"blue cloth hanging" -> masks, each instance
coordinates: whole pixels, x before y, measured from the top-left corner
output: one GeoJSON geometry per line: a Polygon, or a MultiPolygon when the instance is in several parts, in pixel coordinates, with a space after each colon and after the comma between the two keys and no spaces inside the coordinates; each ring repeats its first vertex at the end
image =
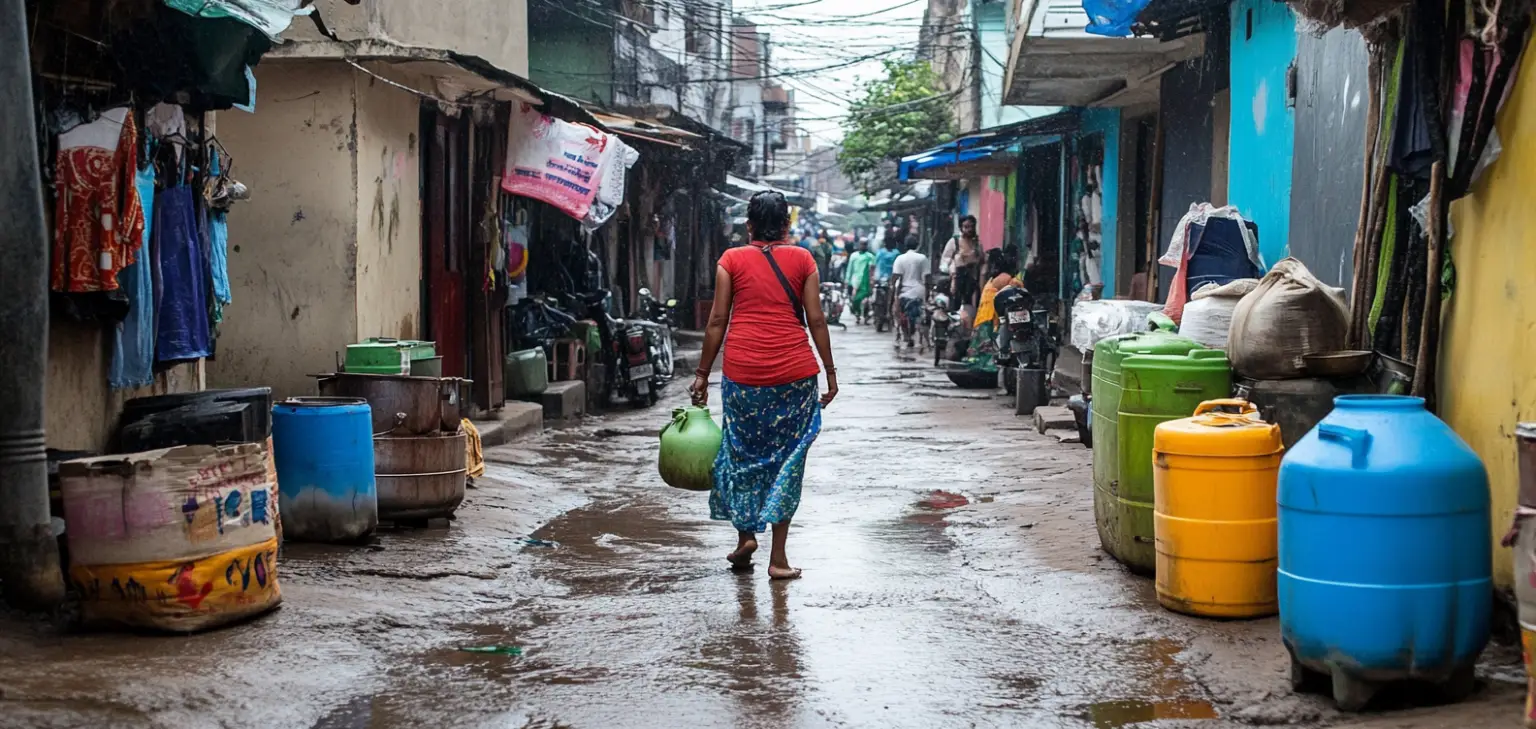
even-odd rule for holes
{"type": "Polygon", "coordinates": [[[129,314],[114,330],[113,357],[109,373],[109,385],[114,389],[138,388],[152,384],[156,336],[154,312],[154,250],[152,244],[156,174],[154,166],[150,165],[136,173],[135,186],[144,212],[145,224],[142,243],[134,263],[121,270],[118,275],[119,284],[129,301],[129,314]]]}
{"type": "Polygon", "coordinates": [[[161,191],[155,206],[154,238],[160,269],[157,300],[158,328],[156,358],[157,362],[173,362],[206,357],[211,353],[208,314],[208,274],[200,241],[195,195],[191,187],[183,184],[161,191]]]}
{"type": "MultiPolygon", "coordinates": [[[[221,210],[210,210],[209,218],[210,234],[210,244],[209,248],[214,302],[214,318],[216,323],[222,320],[222,308],[232,302],[227,263],[228,232],[227,211],[221,210]]],[[[217,177],[221,174],[219,155],[215,152],[212,156],[210,172],[213,177],[217,177]]]]}

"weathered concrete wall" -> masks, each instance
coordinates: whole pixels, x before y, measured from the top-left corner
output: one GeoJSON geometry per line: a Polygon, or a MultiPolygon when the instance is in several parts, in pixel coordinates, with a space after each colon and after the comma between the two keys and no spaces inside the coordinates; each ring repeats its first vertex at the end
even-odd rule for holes
{"type": "Polygon", "coordinates": [[[111,347],[108,330],[55,316],[50,320],[48,364],[45,398],[46,447],[68,450],[101,451],[109,444],[124,402],[137,397],[202,390],[199,363],[194,362],[178,365],[156,376],[155,383],[148,387],[114,391],[108,387],[108,375],[111,362],[111,347]]]}
{"type": "Polygon", "coordinates": [[[230,113],[220,116],[220,137],[237,162],[236,175],[252,189],[252,200],[235,205],[230,214],[229,274],[236,297],[226,310],[217,360],[209,366],[210,385],[220,387],[269,385],[278,397],[314,393],[314,384],[306,375],[333,369],[337,350],[356,340],[356,271],[358,228],[355,71],[339,62],[286,63],[268,62],[258,67],[257,114],[230,113]]]}
{"type": "MultiPolygon", "coordinates": [[[[1536,276],[1536,206],[1531,205],[1531,190],[1536,189],[1536,71],[1530,59],[1536,56],[1536,40],[1528,46],[1514,89],[1497,121],[1504,152],[1469,196],[1453,205],[1451,222],[1456,234],[1450,244],[1457,272],[1456,286],[1444,314],[1444,337],[1438,372],[1442,416],[1480,455],[1489,473],[1493,500],[1493,532],[1495,543],[1505,531],[1516,504],[1518,481],[1514,433],[1517,422],[1536,420],[1536,379],[1530,378],[1530,363],[1536,360],[1536,276]]],[[[1495,582],[1507,590],[1512,584],[1511,552],[1493,544],[1495,582]]]]}
{"type": "MultiPolygon", "coordinates": [[[[330,32],[343,41],[369,39],[395,42],[403,45],[454,51],[482,58],[501,69],[528,77],[528,29],[526,0],[455,0],[451,2],[425,2],[421,0],[371,0],[355,5],[343,0],[317,0],[314,4],[318,15],[330,32]]],[[[310,18],[300,18],[283,37],[293,40],[319,40],[323,38],[310,18]]]]}
{"type": "Polygon", "coordinates": [[[357,106],[357,289],[356,293],[357,331],[359,338],[377,336],[416,338],[419,328],[421,261],[421,211],[419,185],[419,98],[359,72],[355,74],[357,106]]]}

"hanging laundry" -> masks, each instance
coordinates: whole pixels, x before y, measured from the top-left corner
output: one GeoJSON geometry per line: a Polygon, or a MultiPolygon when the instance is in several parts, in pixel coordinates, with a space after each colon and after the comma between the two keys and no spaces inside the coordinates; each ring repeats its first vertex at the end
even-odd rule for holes
{"type": "Polygon", "coordinates": [[[315,9],[303,0],[165,0],[166,5],[189,15],[207,18],[234,18],[257,28],[274,40],[281,40],[280,34],[289,28],[295,16],[308,15],[315,9]]]}
{"type": "Polygon", "coordinates": [[[109,384],[114,389],[145,387],[153,383],[153,367],[156,339],[154,320],[154,294],[153,279],[154,257],[151,242],[155,189],[155,167],[150,165],[137,172],[135,186],[143,208],[146,221],[140,253],[136,261],[119,272],[119,283],[129,302],[129,310],[126,317],[114,330],[113,357],[109,373],[109,384]]]}
{"type": "Polygon", "coordinates": [[[127,107],[107,111],[97,121],[79,126],[60,136],[56,164],[56,203],[52,290],[63,292],[89,292],[117,290],[119,269],[133,262],[141,245],[145,220],[134,184],[137,166],[137,129],[127,107]]]}
{"type": "Polygon", "coordinates": [[[184,183],[160,192],[156,200],[153,233],[155,256],[159,265],[156,301],[157,323],[156,362],[170,362],[207,357],[210,353],[210,342],[207,289],[208,280],[199,233],[198,213],[193,189],[184,183]]]}
{"type": "MultiPolygon", "coordinates": [[[[228,229],[227,210],[209,209],[209,248],[214,307],[214,323],[222,322],[222,307],[232,303],[227,261],[228,229]]],[[[216,179],[221,173],[219,154],[211,150],[210,175],[216,179]]]]}

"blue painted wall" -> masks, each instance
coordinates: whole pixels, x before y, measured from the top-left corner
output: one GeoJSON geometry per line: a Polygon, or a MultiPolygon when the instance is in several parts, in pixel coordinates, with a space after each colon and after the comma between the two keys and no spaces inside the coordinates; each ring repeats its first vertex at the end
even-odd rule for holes
{"type": "Polygon", "coordinates": [[[1269,0],[1236,0],[1231,7],[1230,114],[1228,200],[1259,226],[1260,250],[1267,266],[1288,256],[1294,144],[1295,114],[1287,102],[1286,78],[1297,51],[1296,19],[1286,4],[1269,0]]]}
{"type": "Polygon", "coordinates": [[[1101,272],[1106,298],[1112,298],[1116,290],[1115,265],[1118,243],[1116,236],[1118,229],[1117,219],[1119,198],[1121,114],[1119,108],[1089,108],[1082,111],[1081,136],[1101,134],[1104,150],[1102,200],[1102,228],[1101,272]]]}

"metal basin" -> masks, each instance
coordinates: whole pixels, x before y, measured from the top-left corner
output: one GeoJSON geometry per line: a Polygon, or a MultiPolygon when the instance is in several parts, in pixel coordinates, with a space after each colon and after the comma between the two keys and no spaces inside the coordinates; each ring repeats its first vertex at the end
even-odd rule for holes
{"type": "Polygon", "coordinates": [[[461,389],[466,381],[459,378],[445,378],[349,373],[319,375],[319,389],[322,396],[361,398],[367,400],[372,409],[373,432],[377,435],[412,436],[433,434],[441,431],[451,433],[457,432],[460,424],[461,389]]]}
{"type": "Polygon", "coordinates": [[[462,433],[412,437],[375,437],[374,442],[375,464],[379,518],[391,520],[445,517],[452,515],[466,495],[466,434],[462,433]]]}

